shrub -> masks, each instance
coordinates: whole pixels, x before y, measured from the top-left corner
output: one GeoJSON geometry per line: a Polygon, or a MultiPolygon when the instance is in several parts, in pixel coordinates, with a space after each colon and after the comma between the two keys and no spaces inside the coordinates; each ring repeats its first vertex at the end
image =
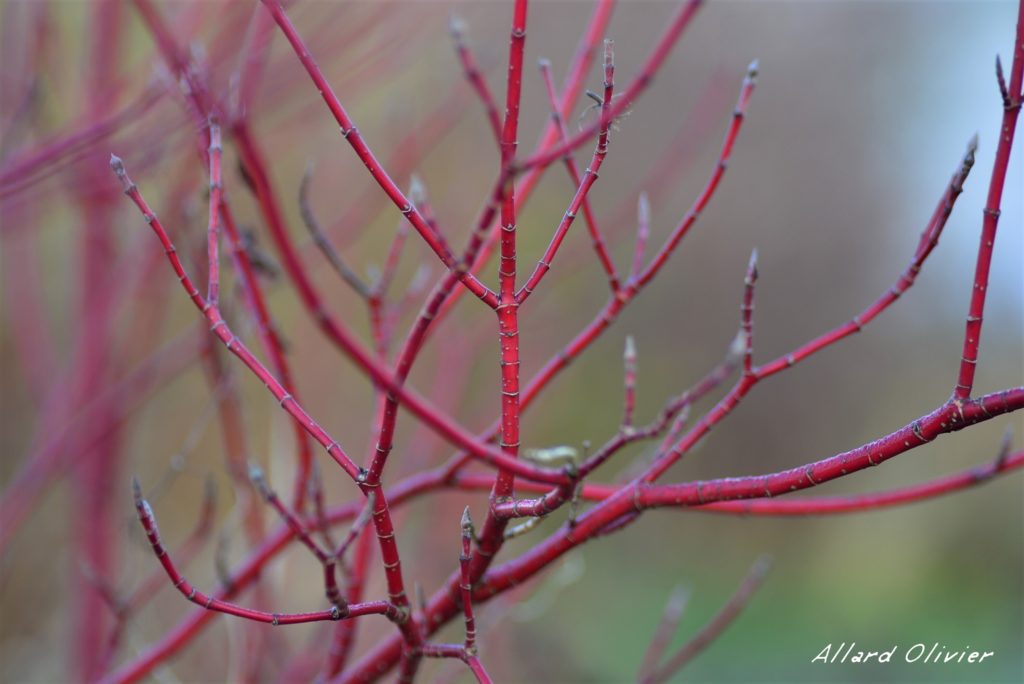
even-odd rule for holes
{"type": "MultiPolygon", "coordinates": [[[[700,13],[701,1],[684,0],[627,78],[606,35],[614,3],[598,0],[560,87],[545,60],[533,90],[551,113],[534,150],[520,149],[525,127],[527,1],[513,1],[503,88],[495,91],[461,19],[450,20],[455,53],[469,88],[440,94],[419,127],[390,132],[385,156],[339,92],[356,93],[371,103],[392,80],[401,98],[406,64],[427,53],[415,23],[433,12],[361,6],[300,31],[277,0],[216,9],[180,8],[173,21],[148,0],[133,5],[159,56],[158,79],[133,100],[114,77],[131,19],[118,3],[98,3],[87,11],[90,35],[83,122],[55,137],[29,143],[5,158],[0,182],[8,243],[9,319],[37,429],[27,457],[4,491],[3,549],[47,488],[70,470],[75,629],[73,670],[79,679],[130,682],[152,674],[196,640],[220,613],[229,616],[230,679],[365,681],[396,671],[403,682],[415,678],[428,658],[451,659],[485,682],[490,654],[500,650],[501,615],[479,616],[489,601],[503,600],[506,611],[529,600],[520,584],[553,571],[585,541],[638,534],[650,509],[746,516],[813,516],[877,510],[972,488],[1024,465],[1008,439],[978,466],[856,494],[775,497],[830,483],[1024,406],[1024,386],[978,393],[975,380],[995,241],[1022,92],[1024,25],[1018,21],[1012,65],[996,72],[1004,106],[951,395],[918,413],[879,398],[870,405],[896,427],[881,436],[861,433],[861,445],[750,476],[684,475],[674,466],[695,453],[766,382],[868,327],[910,289],[939,241],[975,164],[978,140],[968,142],[903,269],[889,276],[870,305],[845,315],[846,321],[761,360],[754,314],[759,252],[734,276],[740,312],[709,369],[658,405],[638,392],[646,339],[663,333],[679,348],[664,360],[681,367],[690,351],[670,323],[672,303],[661,300],[644,326],[623,340],[621,416],[607,425],[608,396],[586,385],[612,373],[600,341],[668,265],[681,242],[714,210],[731,162],[738,161],[760,68],[756,60],[746,70],[720,147],[689,207],[664,231],[645,193],[639,193],[633,234],[604,204],[622,188],[601,182],[653,81],[700,13]],[[51,370],[60,353],[50,335],[33,241],[24,228],[56,192],[55,179],[74,181],[62,189],[76,218],[72,361],[56,381],[51,370]],[[307,108],[316,91],[372,183],[335,220],[322,221],[334,155],[300,179],[283,176],[303,128],[324,113],[307,108]],[[144,432],[181,448],[168,467],[165,454],[131,464],[148,472],[133,484],[135,515],[154,553],[130,593],[117,588],[123,454],[131,450],[124,423],[148,401],[144,432]],[[225,473],[236,505],[225,517],[209,485],[192,533],[180,544],[166,544],[156,527],[168,509],[189,515],[195,498],[174,481],[198,467],[191,453],[214,417],[219,427],[224,466],[202,465],[225,473]],[[494,163],[439,153],[468,190],[440,191],[430,173],[413,173],[461,118],[470,90],[489,130],[494,163]],[[198,360],[212,401],[184,439],[172,410],[150,396],[156,388],[188,375],[198,360]],[[199,607],[179,620],[160,615],[163,632],[144,648],[132,621],[167,584],[199,607]],[[370,394],[333,380],[310,339],[315,333],[370,381],[370,394]],[[572,185],[552,223],[552,192],[537,216],[524,208],[540,179],[562,166],[572,185]],[[176,279],[203,322],[160,348],[165,326],[182,324],[168,313],[176,279]],[[608,299],[570,338],[554,346],[548,328],[566,329],[599,287],[608,299]],[[566,429],[522,430],[523,413],[540,401],[566,429]],[[557,379],[588,352],[602,359],[584,368],[573,396],[557,393],[557,379]],[[287,438],[255,423],[277,421],[247,385],[255,378],[287,421],[287,438]],[[344,89],[317,66],[322,50],[345,48],[344,89]],[[217,584],[193,583],[183,572],[201,552],[214,557],[217,584]],[[135,239],[121,189],[158,241],[135,239]],[[283,553],[308,551],[286,583],[274,579],[283,553]],[[267,626],[306,625],[307,644],[278,637],[267,626]],[[366,276],[351,253],[376,252],[384,265],[366,276]],[[175,119],[169,100],[190,122],[162,139],[159,128],[175,119]],[[365,319],[336,301],[339,286],[366,309],[365,319]],[[418,240],[429,254],[414,275],[407,254],[418,240]],[[519,318],[545,301],[549,326],[519,318]],[[96,158],[101,146],[119,151],[109,162],[119,186],[96,158]],[[461,300],[495,317],[468,319],[456,307],[461,300]],[[274,131],[256,126],[262,108],[279,120],[274,131]],[[289,287],[301,306],[299,314],[279,303],[289,287]],[[365,456],[356,450],[368,420],[373,434],[365,456]],[[189,49],[186,30],[205,37],[205,50],[189,49]],[[215,549],[203,552],[217,521],[223,530],[215,549]],[[381,241],[382,221],[398,219],[398,228],[381,241]],[[535,244],[538,225],[550,225],[546,246],[535,244]],[[589,242],[590,264],[568,245],[589,242]],[[296,213],[310,235],[305,243],[294,228],[296,213]],[[387,219],[377,219],[378,198],[388,200],[387,219]],[[313,263],[330,265],[330,280],[313,263]]],[[[639,682],[667,681],[729,626],[764,581],[770,562],[761,555],[721,610],[673,649],[687,593],[672,593],[660,622],[637,629],[650,639],[645,653],[615,653],[637,665],[639,682]]],[[[667,560],[648,548],[633,559],[637,575],[618,579],[616,601],[646,595],[637,584],[667,560]]],[[[40,29],[37,54],[26,50],[25,74],[44,73],[49,8],[9,10],[40,29]]],[[[656,135],[668,153],[647,178],[663,195],[686,160],[683,146],[656,135]]],[[[7,131],[20,132],[38,107],[35,82],[12,77],[25,102],[4,114],[7,131]]],[[[224,678],[217,648],[208,645],[196,677],[224,678]]],[[[801,431],[794,416],[781,416],[744,444],[755,449],[771,430],[801,431]]],[[[590,606],[579,620],[622,620],[605,606],[590,606]]],[[[560,628],[556,617],[532,625],[536,639],[560,628]]],[[[702,548],[683,542],[677,554],[701,560],[702,548]]],[[[717,308],[721,299],[696,293],[717,308]]]]}

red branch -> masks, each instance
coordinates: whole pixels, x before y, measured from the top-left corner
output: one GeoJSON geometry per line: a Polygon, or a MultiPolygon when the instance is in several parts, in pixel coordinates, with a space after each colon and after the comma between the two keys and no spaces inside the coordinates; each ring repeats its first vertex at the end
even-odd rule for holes
{"type": "MultiPolygon", "coordinates": [[[[880,464],[945,435],[1024,407],[1024,386],[972,397],[991,258],[1024,80],[1024,25],[1019,21],[1009,81],[996,66],[1005,111],[986,203],[957,385],[950,400],[878,439],[777,472],[679,482],[659,481],[729,416],[757,384],[863,329],[908,290],[936,246],[974,162],[974,140],[944,189],[908,264],[889,289],[856,316],[771,361],[756,363],[753,331],[757,252],[753,252],[743,280],[737,336],[723,359],[690,388],[663,401],[661,410],[646,424],[637,421],[637,351],[631,335],[623,352],[623,415],[599,447],[522,450],[524,413],[572,362],[584,354],[663,269],[718,191],[745,121],[759,71],[756,59],[746,72],[715,163],[701,189],[659,248],[648,250],[652,219],[646,194],[638,201],[635,243],[620,280],[590,197],[619,117],[638,101],[700,9],[701,0],[684,0],[632,80],[616,95],[611,41],[605,39],[597,119],[573,135],[566,126],[607,28],[614,1],[599,1],[560,92],[547,62],[540,69],[552,116],[533,151],[520,159],[528,1],[512,1],[502,115],[455,18],[451,29],[462,70],[482,104],[501,156],[461,253],[444,237],[461,234],[429,205],[422,182],[413,177],[405,194],[387,169],[404,179],[422,163],[413,130],[396,137],[401,152],[382,164],[322,72],[305,41],[278,0],[263,0],[243,37],[216,30],[211,60],[197,59],[179,45],[172,27],[149,0],[134,0],[173,81],[180,85],[210,189],[205,229],[206,294],[189,275],[170,236],[116,156],[110,162],[124,189],[160,242],[172,270],[212,333],[260,381],[291,418],[298,462],[293,500],[281,500],[255,468],[251,480],[283,522],[267,533],[251,505],[245,506],[246,540],[255,547],[236,569],[222,569],[223,589],[207,595],[186,580],[160,540],[152,509],[135,484],[135,511],[164,572],[178,591],[199,607],[148,649],[107,676],[109,682],[137,682],[196,638],[217,613],[275,625],[338,620],[330,635],[289,661],[287,673],[340,682],[372,682],[397,667],[399,682],[412,681],[424,657],[460,659],[481,683],[491,681],[478,656],[479,605],[532,579],[583,543],[624,530],[654,507],[743,515],[792,516],[876,510],[960,491],[1024,467],[1024,452],[1011,453],[1007,444],[994,461],[927,482],[866,494],[774,500],[880,464]],[[317,248],[367,306],[369,342],[362,341],[349,319],[331,313],[332,293],[317,286],[292,233],[275,178],[278,161],[255,125],[260,84],[271,67],[271,27],[280,30],[373,184],[402,215],[378,277],[365,282],[341,256],[313,214],[308,173],[299,190],[299,210],[317,248]],[[303,407],[268,302],[271,287],[262,281],[226,192],[220,122],[263,226],[305,311],[322,333],[372,384],[373,416],[365,458],[357,462],[303,407]],[[496,315],[497,367],[490,425],[476,435],[438,404],[454,404],[457,396],[426,400],[408,382],[430,339],[466,290],[496,315]],[[611,295],[596,315],[534,374],[524,378],[520,315],[558,258],[577,215],[582,213],[611,295]],[[415,608],[408,594],[412,578],[399,506],[442,491],[486,501],[486,514],[478,536],[466,508],[462,518],[458,568],[415,608]],[[235,602],[285,549],[303,545],[321,566],[328,609],[309,613],[271,613],[262,590],[245,607],[235,602]],[[519,224],[525,202],[548,167],[561,159],[575,187],[538,263],[520,283],[519,224]],[[391,293],[402,276],[410,226],[445,267],[402,339],[394,332],[422,291],[391,293]],[[241,298],[268,363],[264,365],[237,334],[220,267],[221,232],[226,236],[241,298]],[[332,492],[312,462],[310,437],[324,448],[364,497],[330,508],[332,492]],[[460,451],[428,471],[419,431],[408,443],[398,423],[404,408],[416,430],[430,429],[460,451]],[[389,632],[350,665],[357,638],[356,616],[385,615],[389,632]],[[644,441],[652,446],[610,483],[590,481],[599,468],[644,441]],[[463,643],[433,643],[439,629],[462,616],[463,643]],[[538,526],[545,516],[544,538],[522,547],[504,542],[538,526]],[[594,137],[596,146],[582,174],[572,154],[594,137]],[[494,290],[480,276],[494,247],[498,256],[494,290]],[[218,86],[218,59],[231,62],[233,81],[227,91],[218,86]],[[387,600],[364,600],[363,593],[380,582],[387,600]],[[715,393],[717,401],[701,415],[699,402],[715,393]],[[485,462],[490,471],[473,470],[473,460],[485,462]]],[[[640,682],[666,681],[734,621],[762,581],[768,564],[760,560],[717,616],[681,648],[665,656],[683,608],[676,602],[665,612],[638,674],[640,682]]],[[[11,170],[24,168],[41,177],[85,141],[110,136],[121,115],[98,111],[81,128],[4,169],[0,192],[17,192],[11,170]]],[[[74,390],[106,379],[89,367],[108,353],[102,339],[117,288],[106,284],[81,311],[88,344],[66,384],[74,390]]],[[[228,466],[237,488],[246,453],[239,399],[233,388],[220,411],[228,466]]],[[[55,455],[86,434],[90,452],[107,445],[92,432],[71,431],[47,442],[29,474],[50,478],[62,462],[55,455]]],[[[372,82],[381,76],[376,62],[395,55],[372,45],[360,52],[360,72],[372,82]]],[[[431,137],[452,127],[459,114],[450,95],[431,118],[431,137]]],[[[439,334],[443,363],[459,358],[464,341],[452,329],[439,334]]],[[[347,231],[370,221],[375,208],[363,200],[345,214],[347,231]]],[[[105,427],[119,423],[118,405],[96,401],[105,427]]],[[[90,242],[86,270],[99,278],[102,252],[90,242]]],[[[213,355],[208,376],[215,387],[231,380],[213,355]]],[[[99,480],[103,463],[95,455],[80,484],[99,480]]],[[[48,423],[65,420],[55,400],[46,396],[48,423]]],[[[343,40],[357,42],[369,23],[353,22],[343,40]]],[[[5,501],[1,519],[20,518],[22,506],[5,501]]],[[[94,492],[86,509],[103,516],[106,505],[94,492]]],[[[199,27],[204,15],[192,7],[181,21],[199,27]]],[[[100,538],[89,552],[105,562],[107,547],[100,538]]],[[[95,59],[109,61],[113,47],[98,45],[95,59]]],[[[91,208],[89,225],[102,225],[103,212],[91,208]]],[[[99,593],[117,598],[100,577],[99,593]]],[[[339,93],[353,86],[347,78],[336,83],[339,93]]],[[[259,657],[245,673],[255,676],[259,657]]],[[[454,382],[441,371],[437,382],[454,382]]]]}
{"type": "Polygon", "coordinates": [[[1000,87],[1004,109],[988,193],[983,213],[983,221],[969,308],[966,323],[959,373],[953,395],[958,400],[965,400],[971,396],[977,364],[991,261],[993,254],[1003,192],[1018,118],[1024,97],[1024,11],[1019,11],[1009,85],[1005,84],[998,55],[996,62],[997,77],[1000,87]]]}
{"type": "Polygon", "coordinates": [[[693,637],[668,658],[664,664],[646,676],[637,679],[643,684],[660,684],[666,681],[683,667],[721,634],[741,613],[762,583],[771,565],[770,558],[764,557],[756,562],[734,594],[716,616],[693,637]]]}

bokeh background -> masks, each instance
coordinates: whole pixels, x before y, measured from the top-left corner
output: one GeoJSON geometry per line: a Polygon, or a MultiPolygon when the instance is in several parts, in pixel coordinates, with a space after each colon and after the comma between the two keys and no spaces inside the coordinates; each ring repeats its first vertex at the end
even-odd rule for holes
{"type": "MultiPolygon", "coordinates": [[[[691,384],[719,359],[736,330],[743,271],[752,247],[760,249],[754,360],[769,360],[853,316],[896,280],[972,134],[981,136],[977,163],[939,244],[912,290],[862,333],[757,387],[729,420],[665,477],[670,481],[776,471],[843,451],[892,431],[945,401],[954,383],[985,194],[1002,109],[992,68],[996,52],[1009,61],[1016,7],[1014,2],[722,2],[706,5],[649,90],[621,122],[591,200],[623,269],[631,256],[638,191],[652,190],[654,246],[683,214],[711,171],[746,64],[760,58],[760,81],[722,187],[668,267],[581,361],[565,372],[524,420],[525,445],[600,443],[614,432],[621,412],[621,352],[627,333],[639,346],[639,421],[653,417],[665,398],[691,384]]],[[[672,587],[683,583],[693,595],[676,640],[680,642],[716,613],[759,553],[775,556],[771,577],[736,624],[676,678],[696,682],[1012,682],[1024,679],[1024,555],[1021,476],[1016,474],[950,497],[881,512],[806,519],[756,519],[680,511],[654,511],[622,533],[588,544],[512,597],[481,609],[483,659],[498,682],[619,682],[631,679],[672,587]],[[811,665],[825,644],[855,641],[872,648],[934,643],[997,652],[983,665],[811,665]]],[[[510,9],[500,2],[348,3],[300,2],[289,11],[366,137],[383,159],[405,143],[423,150],[418,168],[449,239],[460,245],[499,164],[483,113],[465,85],[447,33],[448,14],[456,10],[470,25],[468,39],[494,91],[500,94],[510,9]],[[407,137],[447,101],[454,112],[443,134],[407,137]],[[360,20],[368,23],[350,42],[335,37],[360,20]]],[[[299,227],[296,193],[306,163],[316,161],[312,203],[326,226],[357,204],[373,209],[362,224],[334,226],[332,234],[352,265],[381,264],[398,218],[370,183],[281,37],[275,34],[266,78],[253,107],[253,123],[272,159],[272,174],[311,273],[337,315],[365,334],[363,306],[332,274],[299,227]]],[[[217,522],[232,561],[245,555],[207,383],[194,364],[131,409],[115,470],[117,572],[110,582],[127,590],[156,563],[135,529],[127,476],[162,485],[152,498],[165,540],[183,540],[194,523],[208,473],[220,484],[217,522]]],[[[0,560],[0,669],[6,681],[65,681],[75,583],[74,497],[62,476],[34,507],[0,560]]],[[[30,241],[42,273],[47,341],[62,362],[44,371],[58,389],[76,346],[78,230],[66,169],[5,197],[2,253],[7,273],[30,241]]],[[[185,241],[202,235],[205,211],[190,125],[179,98],[163,93],[146,112],[83,152],[76,164],[118,153],[155,207],[181,220],[172,230],[185,241]],[[195,183],[192,213],[177,206],[163,180],[173,173],[195,183]]],[[[26,62],[2,65],[5,163],[51,135],[73,130],[82,112],[83,55],[89,45],[87,2],[50,3],[48,35],[36,70],[33,121],[12,127],[26,62]]],[[[353,452],[362,453],[372,418],[371,386],[318,333],[283,277],[266,281],[307,408],[353,452]]],[[[411,380],[476,430],[497,412],[496,336],[491,315],[467,299],[434,338],[411,380]]],[[[1024,376],[1021,155],[1015,150],[1006,186],[976,388],[981,393],[1020,384],[1024,376]]],[[[577,225],[550,276],[522,313],[526,377],[561,347],[604,304],[606,289],[582,225],[577,225]]],[[[1012,415],[951,436],[815,492],[873,492],[922,481],[992,459],[1008,425],[1021,434],[1022,420],[1012,415]]],[[[39,437],[40,410],[9,313],[19,298],[18,282],[5,276],[0,336],[0,477],[6,490],[39,437]]],[[[411,504],[398,515],[406,571],[430,590],[456,566],[455,519],[466,502],[482,518],[486,496],[451,493],[411,504]]],[[[220,87],[227,87],[251,3],[160,3],[220,87]]],[[[288,420],[254,380],[239,372],[253,459],[265,466],[278,491],[289,491],[293,460],[288,420]]],[[[548,57],[561,80],[592,7],[586,1],[547,1],[531,6],[526,64],[548,57]]],[[[620,84],[633,75],[676,7],[674,2],[621,2],[610,25],[620,84]]],[[[160,681],[221,681],[232,678],[228,621],[222,618],[156,677],[160,681]]],[[[539,257],[572,192],[563,170],[553,167],[519,222],[523,268],[539,257]]],[[[264,575],[283,612],[318,608],[318,568],[304,550],[294,548],[264,575]]],[[[128,6],[116,80],[123,105],[158,74],[151,39],[128,6]]],[[[131,623],[122,661],[158,637],[191,608],[167,587],[131,623]]],[[[442,461],[448,449],[404,419],[390,477],[442,461]]],[[[268,682],[282,675],[285,649],[325,640],[329,626],[278,630],[264,670],[268,682]]],[[[548,114],[540,78],[531,65],[525,83],[521,147],[530,148],[548,114]]],[[[194,312],[175,290],[161,302],[160,340],[169,340],[194,323],[194,312]]],[[[34,2],[5,4],[3,41],[27,43],[34,2]]],[[[228,189],[244,222],[263,232],[228,147],[228,189]]],[[[440,267],[413,237],[395,288],[404,291],[423,263],[436,278],[440,267]]],[[[141,223],[126,205],[114,229],[121,257],[137,247],[141,223]]],[[[189,566],[188,578],[205,589],[216,584],[213,543],[189,566]]],[[[319,454],[332,505],[354,498],[355,490],[319,454]]],[[[598,475],[609,481],[644,451],[625,452],[598,475]]],[[[508,550],[525,548],[555,527],[551,520],[508,550]]],[[[455,676],[452,664],[428,664],[424,678],[455,676]]],[[[118,335],[130,335],[138,320],[114,316],[118,335]]],[[[361,648],[385,628],[367,622],[361,648]]],[[[174,280],[164,263],[146,278],[174,280]]]]}

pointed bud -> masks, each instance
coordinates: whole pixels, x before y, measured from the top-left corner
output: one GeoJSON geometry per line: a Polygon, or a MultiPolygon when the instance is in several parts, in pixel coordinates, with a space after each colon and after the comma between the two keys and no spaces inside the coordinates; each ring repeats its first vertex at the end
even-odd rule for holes
{"type": "Polygon", "coordinates": [[[758,580],[766,575],[773,565],[774,561],[772,555],[765,553],[760,556],[756,561],[750,573],[758,580]]]}
{"type": "Polygon", "coordinates": [[[676,417],[673,423],[672,431],[681,430],[688,420],[690,415],[691,405],[687,403],[676,417]]]}
{"type": "Polygon", "coordinates": [[[975,161],[975,155],[977,151],[979,143],[979,134],[976,132],[969,141],[963,162],[965,176],[973,166],[975,161]]]}
{"type": "Polygon", "coordinates": [[[631,335],[627,335],[625,339],[624,355],[624,359],[627,364],[635,363],[637,355],[634,339],[631,335]]]}
{"type": "Polygon", "coordinates": [[[269,487],[261,468],[254,464],[250,464],[248,472],[249,477],[257,491],[266,499],[270,499],[273,494],[269,487]]]}
{"type": "Polygon", "coordinates": [[[1010,104],[1010,94],[1006,83],[1001,60],[998,54],[996,56],[996,75],[998,85],[1003,102],[1007,108],[1010,104]]]}
{"type": "Polygon", "coordinates": [[[743,357],[745,349],[746,339],[744,332],[741,329],[734,338],[730,345],[728,353],[728,361],[733,364],[743,357]]]}
{"type": "Polygon", "coordinates": [[[755,247],[752,251],[748,265],[746,277],[746,284],[751,285],[758,279],[758,251],[755,247]]]}
{"type": "Polygon", "coordinates": [[[457,14],[453,12],[449,17],[449,31],[453,39],[457,44],[461,44],[468,29],[467,23],[457,14]]]}
{"type": "Polygon", "coordinates": [[[682,615],[689,601],[691,594],[690,588],[681,584],[675,587],[670,595],[665,608],[665,617],[677,621],[682,615]]]}
{"type": "Polygon", "coordinates": [[[415,205],[421,204],[425,201],[426,197],[425,187],[421,179],[418,174],[414,173],[410,175],[409,197],[410,201],[415,205]]]}

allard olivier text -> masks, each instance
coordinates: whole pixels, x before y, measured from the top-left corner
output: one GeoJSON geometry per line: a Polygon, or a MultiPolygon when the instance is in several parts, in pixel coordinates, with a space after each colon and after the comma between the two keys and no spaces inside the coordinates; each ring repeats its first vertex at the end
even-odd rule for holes
{"type": "Polygon", "coordinates": [[[814,663],[833,664],[888,663],[898,659],[906,663],[973,664],[980,663],[995,656],[995,651],[984,651],[972,650],[970,646],[955,650],[937,642],[930,644],[916,643],[905,648],[895,644],[887,650],[863,650],[858,648],[856,641],[849,644],[844,642],[836,645],[829,642],[810,662],[814,663]]]}

